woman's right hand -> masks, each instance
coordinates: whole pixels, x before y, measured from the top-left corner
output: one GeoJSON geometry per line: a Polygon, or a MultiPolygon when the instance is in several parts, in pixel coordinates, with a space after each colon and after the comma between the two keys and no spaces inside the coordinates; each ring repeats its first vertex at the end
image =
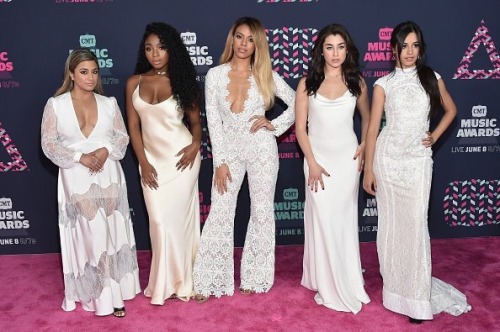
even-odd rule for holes
{"type": "Polygon", "coordinates": [[[365,170],[364,174],[363,183],[363,187],[366,192],[374,196],[376,195],[377,187],[377,181],[373,172],[374,171],[367,171],[365,170]]]}
{"type": "Polygon", "coordinates": [[[80,163],[81,164],[89,169],[89,171],[92,175],[99,172],[102,168],[103,167],[103,163],[95,156],[91,154],[82,154],[79,161],[80,163]]]}
{"type": "Polygon", "coordinates": [[[154,167],[148,162],[140,165],[141,171],[141,180],[143,184],[144,185],[149,187],[149,188],[154,190],[158,189],[158,175],[154,167]]]}
{"type": "Polygon", "coordinates": [[[323,175],[330,177],[330,174],[321,166],[316,162],[314,162],[309,165],[308,163],[309,169],[309,175],[308,179],[307,184],[310,188],[312,190],[316,192],[318,191],[318,186],[320,185],[323,191],[325,188],[323,180],[323,175]]]}
{"type": "Polygon", "coordinates": [[[216,169],[214,178],[213,183],[217,190],[221,195],[227,192],[227,181],[232,182],[232,180],[231,173],[227,164],[223,164],[216,169]]]}

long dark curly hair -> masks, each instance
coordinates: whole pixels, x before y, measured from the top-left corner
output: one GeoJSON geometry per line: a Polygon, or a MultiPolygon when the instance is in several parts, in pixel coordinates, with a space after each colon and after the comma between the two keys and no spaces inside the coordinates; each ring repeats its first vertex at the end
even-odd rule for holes
{"type": "Polygon", "coordinates": [[[341,65],[342,72],[347,86],[352,95],[358,98],[361,94],[362,77],[359,68],[359,52],[346,28],[339,24],[330,24],[321,29],[315,42],[312,53],[311,69],[306,78],[305,84],[307,93],[309,95],[315,95],[325,78],[324,68],[325,62],[322,52],[323,52],[323,45],[327,37],[331,35],[339,35],[346,41],[347,53],[345,61],[341,65]]]}
{"type": "Polygon", "coordinates": [[[145,54],[145,40],[152,34],[157,35],[162,44],[166,47],[169,57],[167,68],[174,97],[177,101],[182,109],[186,111],[191,111],[199,109],[201,94],[196,78],[197,73],[178,31],[173,27],[168,24],[161,22],[152,22],[147,25],[142,39],[139,48],[134,74],[144,74],[153,68],[148,61],[145,54]]]}
{"type": "Polygon", "coordinates": [[[398,58],[401,57],[404,41],[408,35],[412,32],[416,34],[419,45],[419,54],[415,65],[420,82],[430,99],[430,110],[429,117],[433,117],[438,112],[441,102],[441,96],[439,91],[438,82],[433,70],[430,66],[425,65],[426,57],[426,44],[424,40],[423,34],[419,26],[415,23],[411,21],[407,21],[397,25],[392,31],[390,43],[391,47],[396,54],[398,54],[398,58]]]}

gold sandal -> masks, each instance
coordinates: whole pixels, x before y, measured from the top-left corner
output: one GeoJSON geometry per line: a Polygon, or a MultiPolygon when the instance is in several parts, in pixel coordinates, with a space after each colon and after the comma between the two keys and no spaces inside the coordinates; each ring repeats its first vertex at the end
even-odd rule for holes
{"type": "Polygon", "coordinates": [[[196,294],[194,297],[195,301],[199,304],[201,304],[207,302],[209,298],[209,296],[205,296],[201,294],[196,294]]]}
{"type": "Polygon", "coordinates": [[[240,288],[240,294],[241,294],[246,296],[251,295],[256,293],[256,291],[251,289],[244,289],[240,288]]]}

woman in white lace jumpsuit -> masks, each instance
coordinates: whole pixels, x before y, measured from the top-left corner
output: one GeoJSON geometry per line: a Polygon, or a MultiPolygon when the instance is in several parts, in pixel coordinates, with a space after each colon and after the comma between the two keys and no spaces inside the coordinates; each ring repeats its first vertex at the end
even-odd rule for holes
{"type": "Polygon", "coordinates": [[[267,292],[274,283],[274,259],[275,239],[274,196],[279,164],[277,145],[275,137],[285,132],[294,121],[294,92],[279,75],[272,71],[265,31],[261,23],[255,18],[244,17],[237,20],[229,32],[220,65],[208,71],[206,78],[206,109],[209,132],[212,146],[214,170],[211,210],[203,229],[199,251],[195,259],[194,278],[196,298],[197,302],[205,302],[209,296],[233,295],[234,290],[233,231],[237,197],[246,172],[248,177],[251,202],[251,209],[241,266],[241,279],[240,290],[243,294],[267,292]],[[275,95],[290,106],[278,117],[272,121],[266,120],[265,111],[273,105],[275,95]]]}
{"type": "Polygon", "coordinates": [[[376,81],[373,94],[372,109],[366,142],[366,159],[364,181],[364,189],[377,198],[379,220],[378,221],[377,247],[383,284],[383,304],[387,309],[408,316],[411,323],[420,323],[424,320],[431,320],[434,314],[444,311],[457,315],[469,310],[465,296],[453,287],[431,276],[431,266],[430,243],[428,227],[428,207],[432,176],[432,151],[431,147],[449,126],[456,114],[456,107],[440,76],[425,65],[425,46],[420,28],[414,22],[405,22],[394,28],[390,43],[396,59],[396,69],[390,74],[376,81]],[[441,105],[445,113],[433,131],[429,133],[429,114],[433,115],[441,105]],[[387,123],[377,139],[382,115],[385,109],[387,123]]]}

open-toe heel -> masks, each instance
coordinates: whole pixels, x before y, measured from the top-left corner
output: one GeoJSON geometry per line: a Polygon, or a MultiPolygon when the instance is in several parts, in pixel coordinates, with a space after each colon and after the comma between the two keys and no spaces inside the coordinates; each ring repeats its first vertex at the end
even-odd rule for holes
{"type": "Polygon", "coordinates": [[[122,318],[126,316],[126,314],[125,307],[121,307],[123,308],[114,308],[113,314],[115,317],[122,318]]]}
{"type": "Polygon", "coordinates": [[[201,294],[196,294],[194,297],[195,301],[200,304],[203,303],[207,302],[209,298],[209,296],[205,296],[201,294]]]}

